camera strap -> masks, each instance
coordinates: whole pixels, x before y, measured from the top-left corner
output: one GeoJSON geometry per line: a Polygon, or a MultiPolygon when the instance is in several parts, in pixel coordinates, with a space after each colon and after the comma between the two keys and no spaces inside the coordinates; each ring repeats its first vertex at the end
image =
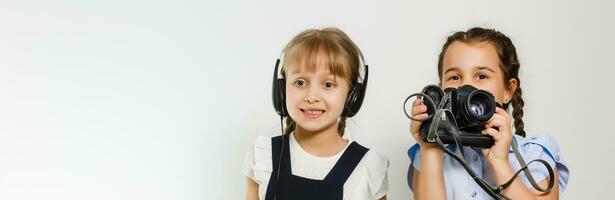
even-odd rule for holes
{"type": "Polygon", "coordinates": [[[457,161],[468,173],[475,182],[486,192],[495,199],[511,199],[500,193],[500,192],[512,184],[518,175],[523,171],[531,184],[536,190],[543,192],[550,192],[554,185],[554,174],[553,170],[547,161],[540,159],[536,159],[526,163],[519,151],[516,142],[514,139],[511,145],[514,153],[521,167],[508,181],[496,188],[492,186],[481,178],[477,174],[465,161],[464,156],[463,149],[458,140],[457,137],[459,133],[455,119],[451,111],[447,109],[439,109],[432,117],[433,120],[429,130],[429,135],[434,135],[435,142],[439,144],[438,146],[447,154],[457,161]],[[455,128],[448,129],[453,135],[457,147],[461,153],[461,157],[447,148],[441,140],[437,130],[441,121],[451,120],[455,128]],[[546,166],[549,176],[549,183],[546,189],[541,188],[536,182],[527,166],[533,162],[539,162],[546,166]],[[432,125],[436,123],[436,127],[432,125]]]}
{"type": "MultiPolygon", "coordinates": [[[[495,199],[510,199],[505,196],[501,194],[498,189],[492,186],[486,182],[480,177],[477,174],[472,168],[468,166],[464,159],[460,157],[445,146],[445,144],[441,141],[440,136],[437,131],[437,127],[433,130],[431,126],[429,132],[436,135],[435,140],[439,147],[447,154],[457,161],[468,173],[475,182],[486,192],[495,199]]],[[[453,123],[456,125],[455,119],[452,117],[446,117],[447,115],[452,116],[452,112],[447,109],[439,109],[434,115],[432,119],[432,124],[440,124],[440,122],[449,120],[453,120],[453,123]]],[[[449,129],[454,137],[459,134],[457,129],[449,129]]],[[[462,153],[462,147],[457,143],[457,147],[462,153]]],[[[457,139],[454,140],[457,142],[457,139]]]]}
{"type": "MultiPolygon", "coordinates": [[[[551,191],[554,185],[554,172],[552,168],[547,161],[546,161],[542,159],[537,159],[533,160],[526,164],[522,156],[519,151],[515,140],[514,142],[514,139],[511,145],[514,153],[523,171],[531,185],[537,190],[541,192],[547,192],[551,191]],[[544,189],[538,185],[538,184],[531,174],[530,170],[528,169],[528,165],[533,162],[536,162],[534,161],[542,163],[546,168],[549,174],[549,183],[546,189],[544,189]]],[[[502,188],[502,186],[506,187],[512,183],[512,181],[508,181],[511,183],[506,183],[501,186],[502,188]]],[[[517,172],[513,178],[517,176],[519,172],[517,172]]]]}
{"type": "Polygon", "coordinates": [[[537,190],[541,192],[550,192],[554,186],[554,177],[555,178],[553,169],[548,162],[542,159],[535,159],[527,163],[526,163],[518,149],[518,147],[515,140],[513,139],[511,146],[516,158],[519,163],[521,168],[506,182],[496,188],[487,183],[465,162],[465,157],[463,149],[459,141],[458,137],[460,134],[457,123],[451,110],[443,108],[449,98],[445,97],[438,105],[435,105],[434,101],[428,96],[422,93],[414,93],[406,98],[404,105],[413,97],[416,96],[424,103],[435,110],[435,113],[429,115],[424,119],[418,119],[409,115],[404,107],[404,113],[409,119],[417,121],[425,121],[431,119],[433,119],[428,131],[427,141],[437,143],[440,148],[448,155],[457,161],[468,173],[475,182],[486,192],[495,199],[511,199],[500,193],[500,192],[511,185],[518,175],[523,171],[531,185],[537,190]],[[549,182],[546,190],[540,187],[531,174],[531,172],[528,168],[528,165],[534,162],[541,162],[546,168],[549,175],[549,182]],[[453,136],[455,143],[461,154],[461,157],[447,148],[440,138],[439,130],[443,130],[440,128],[443,128],[453,136]],[[448,119],[452,123],[442,123],[443,127],[440,127],[442,121],[447,121],[448,119]]]}

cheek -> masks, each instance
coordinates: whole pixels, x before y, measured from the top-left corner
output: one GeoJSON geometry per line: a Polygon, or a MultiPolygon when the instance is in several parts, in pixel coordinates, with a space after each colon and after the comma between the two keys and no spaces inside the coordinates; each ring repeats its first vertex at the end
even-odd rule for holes
{"type": "Polygon", "coordinates": [[[441,88],[449,88],[451,87],[456,88],[462,86],[460,85],[459,85],[458,81],[456,82],[452,82],[448,81],[450,82],[441,82],[440,85],[441,83],[441,88]]]}
{"type": "Polygon", "coordinates": [[[302,91],[291,87],[286,89],[286,101],[287,107],[290,105],[295,105],[304,98],[301,92],[302,91]]]}
{"type": "Polygon", "coordinates": [[[504,98],[504,94],[505,94],[503,89],[496,86],[488,85],[492,87],[483,87],[479,88],[490,92],[495,98],[496,102],[501,103],[502,103],[504,98]]]}
{"type": "Polygon", "coordinates": [[[332,109],[342,111],[346,101],[347,96],[347,92],[337,92],[333,94],[327,96],[327,103],[331,110],[332,109]]]}
{"type": "Polygon", "coordinates": [[[495,101],[498,103],[503,104],[504,102],[503,98],[504,99],[501,95],[494,95],[495,97],[495,101]]]}

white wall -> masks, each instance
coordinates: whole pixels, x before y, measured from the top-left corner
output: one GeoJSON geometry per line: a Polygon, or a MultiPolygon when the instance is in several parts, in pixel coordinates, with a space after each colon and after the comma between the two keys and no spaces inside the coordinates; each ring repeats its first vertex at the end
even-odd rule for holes
{"type": "Polygon", "coordinates": [[[245,187],[245,178],[240,172],[246,150],[258,134],[273,135],[279,133],[279,124],[271,104],[270,89],[274,60],[290,37],[307,28],[335,26],[347,32],[363,51],[371,67],[367,98],[361,111],[349,124],[348,130],[357,140],[388,157],[391,162],[389,199],[408,199],[411,194],[405,180],[408,163],[406,149],[414,143],[407,131],[408,121],[400,108],[406,96],[437,80],[436,71],[437,54],[446,36],[453,32],[475,26],[494,27],[510,36],[516,45],[522,62],[521,76],[526,104],[526,126],[529,134],[547,133],[557,139],[572,172],[569,185],[562,198],[567,199],[606,199],[610,193],[607,187],[615,178],[610,171],[613,134],[613,68],[614,3],[607,1],[453,1],[446,2],[406,1],[331,2],[327,1],[222,1],[204,2],[116,0],[92,2],[76,1],[25,1],[0,2],[0,199],[242,199],[245,187]]]}

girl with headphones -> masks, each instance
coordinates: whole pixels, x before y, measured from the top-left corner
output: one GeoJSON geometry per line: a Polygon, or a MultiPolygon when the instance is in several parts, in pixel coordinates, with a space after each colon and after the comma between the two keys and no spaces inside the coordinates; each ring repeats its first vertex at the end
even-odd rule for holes
{"type": "Polygon", "coordinates": [[[368,70],[359,49],[344,32],[336,28],[326,28],[321,30],[311,29],[304,31],[293,38],[287,45],[281,58],[277,60],[274,73],[273,88],[273,100],[275,109],[282,119],[286,120],[282,135],[274,137],[259,136],[247,153],[242,171],[247,177],[247,188],[246,199],[284,200],[319,199],[384,199],[388,189],[387,176],[388,160],[380,155],[343,136],[346,118],[354,116],[360,109],[366,89],[368,70]],[[364,66],[364,77],[360,78],[360,66],[364,66]]]}

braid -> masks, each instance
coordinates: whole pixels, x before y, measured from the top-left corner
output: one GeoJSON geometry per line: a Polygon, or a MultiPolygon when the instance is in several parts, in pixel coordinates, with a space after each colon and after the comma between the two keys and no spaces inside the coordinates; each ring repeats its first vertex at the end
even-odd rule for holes
{"type": "Polygon", "coordinates": [[[287,116],[286,121],[285,123],[286,127],[284,131],[284,134],[288,135],[289,134],[295,130],[296,128],[296,124],[289,116],[288,118],[287,116]]]}
{"type": "Polygon", "coordinates": [[[346,117],[340,117],[337,128],[338,134],[339,132],[340,136],[343,136],[344,134],[345,129],[346,125],[346,121],[345,123],[346,117]]]}
{"type": "MultiPolygon", "coordinates": [[[[524,123],[522,119],[524,113],[523,109],[524,105],[524,101],[522,98],[522,91],[520,87],[518,87],[514,93],[513,97],[511,101],[513,108],[513,112],[514,124],[516,132],[519,135],[525,137],[526,135],[524,128],[524,123]]],[[[520,84],[519,81],[516,83],[520,84]]]]}

